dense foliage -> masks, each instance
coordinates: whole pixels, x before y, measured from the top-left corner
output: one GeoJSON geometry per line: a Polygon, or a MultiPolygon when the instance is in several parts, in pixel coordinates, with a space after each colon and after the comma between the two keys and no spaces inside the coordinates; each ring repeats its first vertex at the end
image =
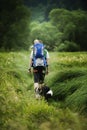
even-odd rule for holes
{"type": "Polygon", "coordinates": [[[49,50],[64,51],[76,51],[87,50],[87,43],[86,45],[87,37],[87,16],[86,12],[81,10],[71,11],[64,9],[54,9],[50,12],[49,17],[50,18],[48,22],[43,22],[41,23],[36,21],[32,22],[34,21],[31,22],[30,31],[30,37],[32,40],[30,41],[33,41],[34,38],[38,38],[43,40],[49,50]]]}
{"type": "Polygon", "coordinates": [[[86,4],[86,0],[66,0],[68,1],[64,0],[42,0],[44,1],[40,0],[24,0],[25,5],[30,6],[28,7],[32,6],[33,7],[38,6],[38,4],[40,4],[45,5],[47,9],[46,10],[46,14],[47,12],[46,16],[50,10],[54,8],[65,8],[70,10],[79,9],[87,10],[86,4]]]}
{"type": "Polygon", "coordinates": [[[85,6],[85,4],[81,1],[83,0],[77,1],[79,0],[73,1],[67,1],[65,4],[65,0],[57,1],[53,0],[49,1],[45,1],[43,2],[39,0],[38,1],[32,0],[34,1],[28,0],[30,1],[18,0],[13,1],[9,0],[9,2],[6,0],[1,0],[0,3],[0,31],[1,29],[0,38],[0,50],[13,50],[28,49],[31,44],[32,44],[34,39],[37,38],[41,39],[46,45],[46,48],[53,51],[86,51],[87,49],[87,43],[86,45],[87,37],[87,12],[85,6]],[[72,6],[69,5],[73,2],[72,6]]]}
{"type": "Polygon", "coordinates": [[[61,38],[62,42],[65,42],[66,40],[71,42],[75,42],[81,50],[87,50],[87,43],[86,45],[87,37],[87,12],[80,10],[74,11],[70,11],[63,9],[55,9],[51,11],[50,14],[50,18],[52,22],[56,27],[59,31],[63,33],[62,40],[61,38]]]}
{"type": "Polygon", "coordinates": [[[22,0],[14,0],[16,1],[8,0],[10,1],[6,0],[1,0],[0,3],[0,32],[1,30],[0,37],[0,48],[4,48],[3,47],[6,49],[13,49],[13,50],[21,47],[26,49],[27,48],[27,44],[29,32],[29,27],[28,27],[29,25],[30,13],[29,9],[24,6],[22,0]]]}

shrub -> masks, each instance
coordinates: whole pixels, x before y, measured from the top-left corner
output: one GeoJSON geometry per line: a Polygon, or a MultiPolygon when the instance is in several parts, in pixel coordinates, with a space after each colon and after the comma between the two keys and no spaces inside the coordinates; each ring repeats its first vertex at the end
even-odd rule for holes
{"type": "Polygon", "coordinates": [[[81,50],[80,49],[80,48],[76,43],[68,41],[64,41],[66,42],[60,44],[58,48],[58,51],[63,52],[61,51],[69,52],[73,52],[81,50]]]}

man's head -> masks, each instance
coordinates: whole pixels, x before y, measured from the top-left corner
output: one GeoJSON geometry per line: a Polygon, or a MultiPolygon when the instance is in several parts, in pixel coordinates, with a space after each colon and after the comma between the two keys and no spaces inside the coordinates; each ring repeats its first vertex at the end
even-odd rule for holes
{"type": "Polygon", "coordinates": [[[39,43],[39,41],[40,40],[36,39],[34,40],[34,44],[39,43]]]}

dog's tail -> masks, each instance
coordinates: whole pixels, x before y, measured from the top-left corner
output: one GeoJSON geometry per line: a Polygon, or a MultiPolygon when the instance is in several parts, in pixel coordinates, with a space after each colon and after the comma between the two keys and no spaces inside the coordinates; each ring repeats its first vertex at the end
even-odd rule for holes
{"type": "Polygon", "coordinates": [[[53,92],[54,91],[50,90],[46,93],[49,95],[53,96],[53,92]]]}

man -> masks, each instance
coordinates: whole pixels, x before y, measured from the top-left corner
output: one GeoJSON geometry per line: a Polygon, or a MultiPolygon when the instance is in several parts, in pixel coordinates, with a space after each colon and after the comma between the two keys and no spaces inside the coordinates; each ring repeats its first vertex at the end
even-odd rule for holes
{"type": "MultiPolygon", "coordinates": [[[[33,67],[34,82],[34,89],[36,94],[36,98],[39,98],[40,97],[39,92],[40,91],[42,86],[43,86],[44,82],[45,74],[49,73],[48,72],[48,63],[49,55],[48,51],[44,49],[44,57],[40,58],[36,58],[35,60],[34,55],[34,47],[33,45],[33,48],[30,55],[30,63],[29,61],[30,66],[29,70],[31,73],[31,67],[33,67]],[[45,65],[42,65],[42,62],[45,61],[45,65]],[[37,63],[37,65],[33,64],[36,63],[37,63]]],[[[37,38],[35,41],[34,39],[34,44],[35,45],[40,44],[41,44],[41,40],[40,42],[37,38]]]]}

